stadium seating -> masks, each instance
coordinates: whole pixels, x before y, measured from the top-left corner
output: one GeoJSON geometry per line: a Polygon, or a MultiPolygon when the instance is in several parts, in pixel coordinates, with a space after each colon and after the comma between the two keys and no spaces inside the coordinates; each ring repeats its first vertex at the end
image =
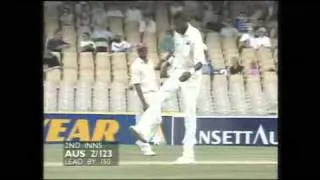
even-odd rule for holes
{"type": "Polygon", "coordinates": [[[222,75],[218,75],[214,77],[213,81],[213,85],[212,91],[214,106],[215,113],[220,114],[227,114],[231,112],[231,108],[230,101],[228,95],[228,83],[226,77],[222,75]]]}
{"type": "Polygon", "coordinates": [[[57,109],[57,87],[56,83],[53,83],[49,81],[45,81],[44,84],[44,111],[48,112],[51,111],[56,111],[57,109]]]}
{"type": "Polygon", "coordinates": [[[101,82],[109,84],[111,83],[111,69],[110,58],[110,54],[108,53],[97,53],[96,56],[96,61],[95,66],[96,64],[95,72],[96,82],[101,82]]]}
{"type": "Polygon", "coordinates": [[[94,80],[94,65],[93,54],[90,52],[82,52],[81,54],[80,52],[79,63],[79,80],[82,81],[89,82],[93,82],[94,80]]]}
{"type": "Polygon", "coordinates": [[[66,42],[70,43],[71,47],[69,48],[67,48],[63,51],[66,52],[75,52],[76,50],[77,44],[77,40],[76,40],[77,38],[75,30],[72,26],[63,26],[62,28],[63,40],[66,42]]]}
{"type": "Polygon", "coordinates": [[[63,80],[60,84],[59,90],[58,107],[58,111],[74,111],[74,101],[75,99],[74,84],[67,82],[63,82],[63,80]]]}
{"type": "Polygon", "coordinates": [[[77,60],[77,56],[76,52],[64,52],[63,54],[63,58],[62,63],[63,61],[63,67],[65,68],[76,69],[77,71],[78,67],[77,60]]]}
{"type": "Polygon", "coordinates": [[[234,49],[230,48],[231,49],[224,49],[224,53],[225,61],[226,66],[230,66],[232,65],[232,61],[231,61],[233,57],[239,58],[239,56],[238,49],[234,49]]]}
{"type": "MultiPolygon", "coordinates": [[[[132,52],[124,53],[105,53],[99,52],[95,56],[91,53],[87,52],[83,52],[77,53],[77,44],[81,35],[75,26],[75,22],[71,25],[60,25],[58,12],[52,13],[44,12],[44,28],[47,39],[51,38],[54,32],[61,26],[63,40],[71,44],[71,48],[64,49],[62,53],[54,53],[63,65],[62,71],[57,69],[47,72],[44,84],[44,107],[45,111],[79,111],[128,112],[141,113],[141,104],[134,90],[127,90],[130,78],[130,65],[138,56],[135,48],[132,52]]],[[[262,71],[261,76],[241,75],[232,75],[229,77],[222,75],[215,75],[212,81],[209,76],[204,76],[201,84],[200,95],[198,98],[197,112],[202,115],[212,114],[225,115],[234,115],[247,114],[262,115],[270,113],[277,113],[277,72],[270,72],[271,68],[277,70],[278,58],[277,39],[272,39],[272,48],[261,48],[257,50],[250,48],[244,48],[240,53],[235,39],[231,38],[222,38],[218,32],[209,31],[205,32],[201,31],[202,35],[208,48],[208,53],[209,59],[215,69],[225,68],[232,64],[231,57],[239,57],[243,66],[248,69],[252,61],[257,61],[260,69],[262,71]]],[[[168,8],[157,8],[152,9],[157,28],[155,33],[144,33],[144,42],[148,48],[148,57],[156,66],[163,55],[160,51],[160,42],[165,36],[167,30],[172,26],[172,14],[169,18],[168,8]]],[[[113,17],[108,19],[109,26],[114,34],[119,34],[125,37],[128,42],[135,44],[140,43],[139,22],[125,22],[120,18],[113,17]]],[[[169,112],[179,112],[183,111],[183,98],[179,89],[178,92],[171,98],[164,102],[162,110],[169,112]]],[[[231,8],[231,16],[235,17],[247,7],[244,2],[230,2],[231,8]]],[[[192,19],[191,23],[195,26],[200,26],[199,22],[192,19]]],[[[156,71],[158,79],[160,82],[159,71],[156,71]]],[[[258,17],[260,12],[258,10],[254,16],[258,17]]],[[[224,3],[220,3],[220,7],[224,3]]]]}
{"type": "Polygon", "coordinates": [[[152,62],[154,65],[158,64],[160,60],[159,59],[158,54],[155,52],[152,52],[148,53],[148,58],[151,62],[152,60],[152,62]]]}
{"type": "Polygon", "coordinates": [[[271,50],[272,49],[266,48],[259,48],[261,49],[257,50],[257,55],[259,62],[261,68],[264,69],[274,68],[275,67],[274,64],[273,56],[271,50]]]}
{"type": "Polygon", "coordinates": [[[109,18],[108,20],[111,31],[122,36],[124,35],[123,30],[123,23],[121,18],[113,17],[109,18]]]}
{"type": "Polygon", "coordinates": [[[156,35],[155,33],[151,33],[145,32],[144,35],[144,42],[147,46],[148,48],[148,52],[151,53],[156,53],[157,51],[157,40],[156,35]]]}
{"type": "Polygon", "coordinates": [[[211,83],[210,76],[206,75],[204,75],[202,79],[199,95],[197,101],[197,110],[199,114],[205,115],[209,115],[213,113],[213,102],[211,93],[210,88],[211,90],[211,83]]]}
{"type": "Polygon", "coordinates": [[[127,106],[128,112],[137,113],[141,113],[142,111],[142,105],[139,98],[135,92],[134,88],[133,90],[128,90],[127,93],[127,106]]]}
{"type": "Polygon", "coordinates": [[[54,35],[54,33],[58,28],[59,27],[58,20],[53,20],[49,19],[51,20],[45,20],[45,31],[49,39],[54,35]]]}
{"type": "Polygon", "coordinates": [[[158,35],[167,31],[169,27],[168,10],[167,8],[157,8],[156,11],[155,20],[157,27],[157,31],[158,35]]]}
{"type": "Polygon", "coordinates": [[[278,62],[278,49],[275,49],[273,55],[274,62],[277,64],[278,62]]]}
{"type": "Polygon", "coordinates": [[[79,81],[76,88],[75,99],[75,110],[77,111],[84,112],[91,111],[91,104],[92,90],[91,83],[79,81]]]}
{"type": "Polygon", "coordinates": [[[249,67],[249,66],[252,61],[256,61],[257,59],[255,52],[255,50],[251,48],[246,48],[242,49],[241,57],[242,63],[242,65],[245,67],[249,67]]]}
{"type": "Polygon", "coordinates": [[[92,106],[92,110],[96,112],[108,112],[109,110],[109,88],[107,84],[102,82],[97,82],[93,85],[92,100],[93,98],[92,106]]]}
{"type": "Polygon", "coordinates": [[[48,71],[46,76],[46,80],[50,82],[60,82],[61,78],[61,70],[59,69],[56,69],[48,71]]]}
{"type": "Polygon", "coordinates": [[[249,104],[251,105],[251,114],[266,114],[266,107],[264,98],[262,90],[259,76],[255,76],[249,75],[247,78],[246,83],[246,87],[250,102],[249,104]]]}
{"type": "Polygon", "coordinates": [[[277,80],[277,76],[275,72],[264,72],[263,74],[263,78],[262,82],[264,95],[266,100],[267,100],[270,113],[276,113],[277,111],[277,101],[278,103],[277,95],[278,97],[277,90],[277,84],[278,84],[277,80]]]}
{"type": "Polygon", "coordinates": [[[229,80],[230,96],[232,107],[233,112],[239,114],[246,114],[247,110],[246,99],[245,91],[243,81],[242,75],[231,75],[229,80]]]}
{"type": "Polygon", "coordinates": [[[178,97],[176,92],[173,96],[165,101],[164,102],[162,106],[162,111],[167,112],[182,112],[180,111],[184,109],[182,108],[178,108],[182,106],[178,106],[182,104],[183,104],[182,98],[180,94],[180,98],[178,101],[178,97]]]}
{"type": "Polygon", "coordinates": [[[118,82],[114,82],[111,84],[110,97],[110,111],[113,112],[126,112],[126,86],[123,84],[118,82]]]}

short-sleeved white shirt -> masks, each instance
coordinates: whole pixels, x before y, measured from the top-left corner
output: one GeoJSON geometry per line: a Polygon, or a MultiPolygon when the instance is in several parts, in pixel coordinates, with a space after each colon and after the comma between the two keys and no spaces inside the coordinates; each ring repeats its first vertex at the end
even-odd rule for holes
{"type": "MultiPolygon", "coordinates": [[[[175,48],[174,57],[171,62],[169,62],[172,66],[173,68],[186,70],[190,70],[193,66],[199,62],[203,63],[201,64],[206,64],[204,52],[204,44],[202,40],[202,36],[199,30],[194,27],[190,24],[188,24],[188,27],[184,35],[182,35],[176,32],[174,34],[174,38],[175,48]]],[[[196,71],[199,72],[201,71],[196,71]]]]}
{"type": "Polygon", "coordinates": [[[131,65],[131,84],[141,84],[141,88],[143,93],[147,93],[153,91],[158,91],[159,87],[159,86],[153,64],[150,59],[146,64],[142,59],[138,57],[139,58],[135,59],[131,65]]]}

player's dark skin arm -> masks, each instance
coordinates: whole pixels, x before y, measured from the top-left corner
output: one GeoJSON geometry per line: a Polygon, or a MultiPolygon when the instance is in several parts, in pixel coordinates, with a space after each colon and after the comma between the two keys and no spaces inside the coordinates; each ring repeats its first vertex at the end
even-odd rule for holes
{"type": "Polygon", "coordinates": [[[142,88],[141,90],[141,85],[139,84],[134,84],[134,86],[138,95],[140,100],[141,100],[143,107],[144,112],[148,107],[148,104],[147,104],[143,95],[142,88]]]}
{"type": "MultiPolygon", "coordinates": [[[[184,72],[180,77],[179,79],[182,83],[183,82],[189,79],[191,76],[192,75],[191,72],[187,71],[188,72],[184,72]]],[[[203,65],[201,62],[199,62],[193,66],[194,70],[197,71],[201,69],[203,65]]]]}
{"type": "Polygon", "coordinates": [[[163,63],[162,64],[160,68],[160,78],[167,78],[168,76],[167,72],[168,68],[170,65],[170,63],[166,61],[163,63]]]}

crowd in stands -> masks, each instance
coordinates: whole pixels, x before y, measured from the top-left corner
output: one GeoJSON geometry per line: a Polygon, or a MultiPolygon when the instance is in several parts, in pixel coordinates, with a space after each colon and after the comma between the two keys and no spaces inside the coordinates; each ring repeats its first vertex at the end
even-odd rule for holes
{"type": "Polygon", "coordinates": [[[76,79],[80,81],[81,77],[90,76],[92,80],[95,72],[95,79],[111,78],[107,82],[115,82],[114,79],[120,74],[124,77],[130,76],[125,67],[117,72],[112,68],[105,72],[97,68],[100,64],[103,70],[105,66],[101,60],[104,54],[112,59],[110,67],[116,66],[115,60],[117,55],[121,55],[119,66],[124,67],[133,59],[136,47],[141,43],[152,42],[148,46],[150,57],[155,59],[156,70],[160,70],[162,62],[174,52],[174,28],[172,24],[172,17],[176,12],[184,11],[189,15],[191,24],[200,30],[203,36],[204,50],[207,63],[203,68],[203,74],[218,75],[228,76],[227,81],[237,79],[238,75],[262,77],[264,72],[271,72],[272,76],[266,75],[271,78],[277,71],[277,40],[278,36],[277,23],[277,1],[132,1],[128,2],[88,1],[59,2],[55,1],[45,1],[45,24],[46,28],[45,39],[44,67],[48,68],[60,66],[66,58],[72,66],[61,72],[62,76],[58,73],[57,79],[67,78],[65,74],[72,75],[71,79],[76,79]],[[89,70],[91,74],[85,74],[86,68],[81,69],[81,63],[85,62],[84,53],[89,55],[90,60],[97,58],[87,53],[80,52],[91,52],[101,58],[89,67],[96,67],[89,70]],[[260,50],[266,50],[274,57],[269,58],[274,58],[274,64],[269,67],[269,60],[264,67],[261,63],[260,50]],[[255,55],[244,61],[245,52],[249,57],[252,51],[255,55]],[[71,52],[75,55],[62,57],[64,52],[71,52]],[[58,24],[56,28],[51,28],[51,24],[58,24]],[[231,48],[224,42],[231,42],[231,48]],[[54,18],[50,19],[50,14],[53,14],[54,18]],[[60,54],[59,59],[56,54],[60,54]]]}
{"type": "MultiPolygon", "coordinates": [[[[222,38],[233,38],[238,40],[238,46],[240,51],[244,48],[251,48],[258,49],[261,47],[272,48],[271,38],[277,38],[277,18],[276,20],[277,3],[270,1],[257,2],[251,1],[244,1],[240,3],[239,7],[235,9],[236,1],[203,2],[189,1],[172,1],[169,5],[169,12],[172,14],[183,10],[189,13],[192,22],[199,22],[199,27],[203,32],[212,31],[220,33],[222,38]]],[[[126,22],[139,22],[140,42],[143,42],[144,33],[156,33],[157,27],[154,17],[154,13],[150,12],[150,8],[142,7],[133,3],[124,9],[119,5],[107,4],[103,2],[92,2],[82,1],[75,4],[74,13],[70,3],[58,3],[46,2],[47,9],[52,6],[57,6],[60,11],[60,17],[59,19],[61,26],[71,26],[75,23],[79,35],[78,46],[79,52],[126,52],[137,45],[126,41],[122,35],[112,31],[109,26],[108,21],[109,18],[118,18],[126,22]]],[[[61,29],[57,29],[52,38],[47,41],[47,49],[51,51],[60,52],[64,49],[70,47],[70,44],[62,39],[61,29]]],[[[173,30],[168,28],[166,36],[161,41],[159,49],[162,52],[173,52],[174,48],[173,37],[173,30]]],[[[214,72],[213,68],[211,67],[210,73],[214,72]]]]}

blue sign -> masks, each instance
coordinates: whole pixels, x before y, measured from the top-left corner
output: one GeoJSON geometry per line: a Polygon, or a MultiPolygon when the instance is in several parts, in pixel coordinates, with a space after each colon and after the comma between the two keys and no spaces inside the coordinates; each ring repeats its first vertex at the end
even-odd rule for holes
{"type": "MultiPolygon", "coordinates": [[[[278,146],[277,138],[278,140],[277,131],[277,118],[257,117],[251,118],[249,117],[245,118],[233,117],[235,118],[217,117],[211,117],[207,118],[197,118],[197,131],[196,136],[198,145],[226,145],[265,146],[278,146]]],[[[174,133],[172,138],[173,140],[172,145],[181,145],[184,135],[185,128],[184,125],[184,121],[182,117],[175,117],[173,121],[173,131],[174,133]]]]}

